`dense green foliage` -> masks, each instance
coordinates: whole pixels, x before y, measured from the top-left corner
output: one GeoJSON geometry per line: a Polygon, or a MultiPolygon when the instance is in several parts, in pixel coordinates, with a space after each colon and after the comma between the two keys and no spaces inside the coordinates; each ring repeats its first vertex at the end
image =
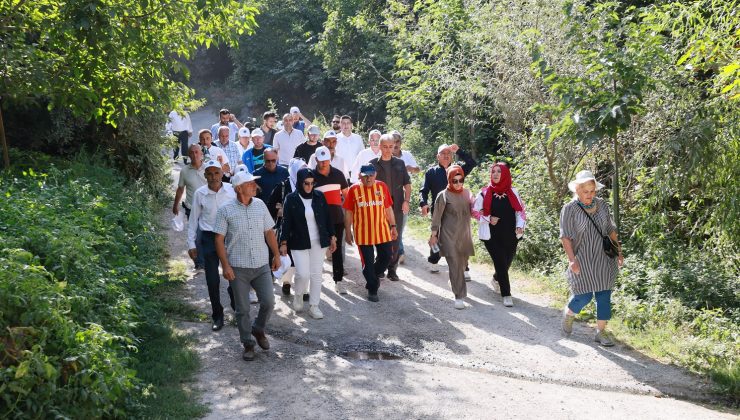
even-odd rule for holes
{"type": "MultiPolygon", "coordinates": [[[[295,88],[305,90],[304,103],[317,98],[319,111],[332,112],[347,95],[354,101],[357,116],[372,115],[365,125],[400,129],[406,136],[405,146],[423,163],[432,163],[437,144],[455,141],[476,155],[484,166],[472,174],[468,185],[477,188],[488,182],[488,166],[492,160],[509,159],[514,169],[515,181],[527,202],[529,217],[527,237],[518,250],[519,266],[555,277],[565,266],[557,231],[560,208],[570,197],[566,183],[581,169],[591,169],[607,187],[601,194],[610,200],[618,184],[621,198],[621,236],[628,258],[618,282],[617,312],[635,337],[660,325],[671,326],[688,351],[670,350],[663,354],[698,371],[712,373],[730,394],[738,396],[740,319],[740,140],[740,21],[738,0],[686,0],[647,2],[521,0],[503,3],[474,0],[339,2],[325,0],[301,9],[285,28],[272,28],[277,14],[267,6],[256,22],[270,22],[270,31],[289,30],[291,34],[262,41],[260,48],[283,52],[290,45],[307,45],[303,54],[291,55],[293,62],[310,62],[310,73],[323,68],[322,88],[294,77],[295,88]],[[302,16],[324,19],[323,26],[312,20],[307,31],[302,16]],[[328,93],[334,101],[329,108],[320,108],[328,93]]],[[[243,51],[233,51],[238,80],[257,94],[253,99],[287,96],[287,92],[277,84],[263,85],[264,62],[244,74],[243,51]]],[[[278,81],[291,79],[284,72],[301,66],[283,66],[272,72],[278,81]]]]}
{"type": "MultiPolygon", "coordinates": [[[[70,164],[25,154],[23,164],[0,179],[0,304],[0,407],[2,418],[81,418],[122,417],[139,409],[146,394],[157,393],[135,371],[143,336],[156,327],[160,342],[171,334],[164,325],[157,327],[162,312],[151,301],[158,285],[169,279],[161,270],[164,244],[156,224],[158,203],[142,193],[126,188],[123,177],[111,170],[85,163],[70,164]]],[[[171,358],[188,350],[181,349],[166,355],[171,358]]]]}

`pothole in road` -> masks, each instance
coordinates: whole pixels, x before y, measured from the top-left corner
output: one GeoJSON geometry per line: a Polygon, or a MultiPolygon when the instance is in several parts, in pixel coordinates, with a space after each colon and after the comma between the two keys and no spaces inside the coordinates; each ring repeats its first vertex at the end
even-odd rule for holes
{"type": "Polygon", "coordinates": [[[345,358],[355,360],[399,360],[403,358],[401,356],[386,352],[374,351],[350,351],[339,354],[345,358]]]}

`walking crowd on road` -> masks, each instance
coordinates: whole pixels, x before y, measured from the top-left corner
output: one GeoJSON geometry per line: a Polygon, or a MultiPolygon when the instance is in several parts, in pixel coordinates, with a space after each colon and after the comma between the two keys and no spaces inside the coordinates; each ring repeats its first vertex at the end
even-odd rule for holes
{"type": "MultiPolygon", "coordinates": [[[[225,312],[220,300],[221,276],[226,280],[230,305],[235,314],[245,361],[255,359],[255,346],[268,350],[267,326],[275,304],[273,282],[280,281],[282,295],[293,295],[292,310],[302,312],[307,302],[309,317],[322,320],[321,301],[323,260],[331,260],[335,293],[347,294],[344,279],[347,247],[357,246],[369,302],[379,302],[380,280],[400,281],[397,268],[405,262],[403,235],[411,206],[412,176],[422,172],[411,152],[402,149],[403,135],[395,130],[384,134],[376,129],[369,131],[366,145],[349,116],[332,116],[330,129],[323,132],[294,105],[278,124],[276,112],[264,112],[261,126],[243,125],[228,109],[220,109],[217,123],[198,131],[198,143],[187,145],[193,130],[188,113],[170,112],[167,129],[177,136],[179,144],[172,157],[177,161],[180,152],[184,164],[180,171],[172,212],[176,215],[183,210],[188,220],[187,243],[195,271],[204,271],[211,307],[212,331],[222,330],[225,312]],[[259,304],[258,317],[250,320],[250,304],[259,304]]],[[[514,306],[509,271],[527,224],[526,207],[506,164],[497,162],[490,165],[490,183],[477,192],[465,188],[466,178],[478,164],[469,153],[455,144],[442,144],[437,147],[436,163],[424,171],[418,198],[420,214],[431,217],[429,241],[429,272],[439,273],[438,262],[444,257],[447,262],[454,309],[466,309],[467,283],[471,279],[468,261],[475,252],[470,220],[477,221],[478,237],[494,264],[492,286],[506,308],[514,306]]],[[[614,345],[604,329],[611,316],[611,293],[623,257],[608,204],[595,194],[602,186],[590,171],[580,171],[568,186],[575,196],[563,207],[560,220],[560,239],[569,262],[566,274],[572,295],[562,313],[562,330],[570,335],[575,316],[593,299],[597,309],[596,341],[603,346],[614,345]]]]}

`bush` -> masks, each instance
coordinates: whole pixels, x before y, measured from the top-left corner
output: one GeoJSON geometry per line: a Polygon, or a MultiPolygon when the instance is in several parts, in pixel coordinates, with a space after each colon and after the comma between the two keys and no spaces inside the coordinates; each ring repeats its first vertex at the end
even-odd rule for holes
{"type": "Polygon", "coordinates": [[[134,332],[141,321],[142,302],[157,280],[163,243],[154,223],[152,200],[146,195],[126,187],[123,178],[112,170],[90,165],[95,159],[80,157],[81,163],[60,163],[45,157],[26,154],[21,162],[27,166],[0,178],[0,269],[0,374],[0,413],[7,418],[46,417],[121,417],[139,405],[144,387],[131,368],[138,340],[134,332]],[[32,168],[44,168],[43,174],[32,168]]]}

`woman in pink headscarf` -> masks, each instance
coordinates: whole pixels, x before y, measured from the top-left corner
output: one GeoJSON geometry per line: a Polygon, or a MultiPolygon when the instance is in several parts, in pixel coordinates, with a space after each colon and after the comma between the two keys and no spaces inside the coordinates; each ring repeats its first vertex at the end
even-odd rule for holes
{"type": "Polygon", "coordinates": [[[503,299],[503,305],[509,307],[513,306],[508,272],[515,255],[518,242],[523,234],[526,221],[525,207],[516,189],[512,187],[512,180],[509,168],[503,163],[495,163],[491,168],[491,177],[490,184],[479,193],[473,206],[473,217],[479,220],[479,237],[483,242],[493,262],[495,270],[492,282],[494,289],[498,288],[503,299]]]}

